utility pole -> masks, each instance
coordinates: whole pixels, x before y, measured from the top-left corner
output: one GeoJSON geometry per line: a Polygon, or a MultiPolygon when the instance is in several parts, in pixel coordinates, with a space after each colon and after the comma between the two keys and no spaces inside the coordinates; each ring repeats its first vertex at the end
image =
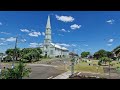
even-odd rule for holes
{"type": "Polygon", "coordinates": [[[111,78],[110,75],[110,59],[109,62],[109,80],[111,78]]]}
{"type": "Polygon", "coordinates": [[[0,56],[0,76],[1,74],[2,66],[1,62],[3,55],[2,53],[0,56]]]}
{"type": "Polygon", "coordinates": [[[71,75],[74,75],[74,65],[75,59],[74,52],[74,48],[73,50],[71,63],[71,75]]]}
{"type": "Polygon", "coordinates": [[[17,61],[17,56],[16,52],[17,46],[17,41],[18,37],[16,37],[15,45],[13,58],[12,68],[14,68],[14,63],[16,59],[17,61]]]}

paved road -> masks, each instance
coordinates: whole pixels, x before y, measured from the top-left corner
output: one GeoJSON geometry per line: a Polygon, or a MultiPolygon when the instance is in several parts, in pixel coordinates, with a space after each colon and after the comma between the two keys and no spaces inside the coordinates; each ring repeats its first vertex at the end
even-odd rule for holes
{"type": "MultiPolygon", "coordinates": [[[[45,79],[46,79],[52,76],[54,77],[58,76],[58,75],[63,73],[66,72],[65,69],[64,64],[65,66],[64,61],[67,61],[65,62],[66,64],[66,68],[68,64],[69,66],[69,61],[68,60],[70,59],[55,59],[47,62],[45,62],[43,63],[39,62],[32,64],[27,64],[27,67],[30,67],[32,71],[29,77],[27,78],[27,77],[23,79],[45,79]]],[[[10,64],[4,63],[2,64],[2,68],[5,66],[7,68],[11,67],[11,64],[9,63],[10,64]]]]}
{"type": "MultiPolygon", "coordinates": [[[[60,74],[64,73],[65,72],[64,68],[63,64],[64,66],[64,60],[54,60],[56,61],[51,61],[51,63],[47,63],[46,65],[46,63],[38,64],[28,64],[27,66],[31,68],[32,72],[28,78],[24,78],[27,79],[47,79],[52,76],[53,77],[55,77],[59,75],[60,74]],[[58,67],[62,67],[62,69],[60,68],[58,67]]],[[[66,64],[68,64],[68,61],[66,61],[66,64]]]]}
{"type": "Polygon", "coordinates": [[[27,79],[46,79],[52,76],[54,77],[64,72],[64,70],[59,70],[57,69],[53,66],[43,65],[39,64],[37,65],[29,65],[29,67],[31,67],[32,72],[28,78],[24,78],[27,79]]]}

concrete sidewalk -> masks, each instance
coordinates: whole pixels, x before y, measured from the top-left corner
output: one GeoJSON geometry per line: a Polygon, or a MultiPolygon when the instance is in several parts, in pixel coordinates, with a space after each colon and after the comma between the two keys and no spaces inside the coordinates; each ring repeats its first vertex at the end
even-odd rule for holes
{"type": "Polygon", "coordinates": [[[66,72],[57,76],[51,79],[65,79],[70,78],[68,77],[72,74],[71,73],[69,70],[68,72],[66,72]]]}

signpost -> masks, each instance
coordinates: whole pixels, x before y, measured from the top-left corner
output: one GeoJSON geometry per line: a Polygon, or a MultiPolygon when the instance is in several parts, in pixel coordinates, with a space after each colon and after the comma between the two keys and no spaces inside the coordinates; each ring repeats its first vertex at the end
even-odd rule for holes
{"type": "Polygon", "coordinates": [[[75,74],[74,73],[74,65],[75,59],[74,54],[71,61],[71,75],[75,74]]]}
{"type": "Polygon", "coordinates": [[[110,75],[110,59],[109,62],[109,80],[111,78],[110,75]]]}
{"type": "Polygon", "coordinates": [[[65,66],[66,63],[64,59],[64,71],[66,69],[65,66]]]}
{"type": "Polygon", "coordinates": [[[3,57],[3,54],[1,54],[0,57],[0,74],[1,76],[2,66],[1,61],[3,57]]]}

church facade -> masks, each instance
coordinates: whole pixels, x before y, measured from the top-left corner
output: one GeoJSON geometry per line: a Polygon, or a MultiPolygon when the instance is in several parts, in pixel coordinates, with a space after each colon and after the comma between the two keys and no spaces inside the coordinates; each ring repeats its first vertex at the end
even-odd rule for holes
{"type": "Polygon", "coordinates": [[[42,55],[44,56],[51,57],[68,57],[69,55],[69,50],[67,48],[59,46],[59,45],[52,43],[52,41],[51,34],[52,36],[51,31],[51,27],[50,20],[50,16],[48,16],[46,27],[45,36],[43,45],[40,47],[43,53],[42,55]]]}

